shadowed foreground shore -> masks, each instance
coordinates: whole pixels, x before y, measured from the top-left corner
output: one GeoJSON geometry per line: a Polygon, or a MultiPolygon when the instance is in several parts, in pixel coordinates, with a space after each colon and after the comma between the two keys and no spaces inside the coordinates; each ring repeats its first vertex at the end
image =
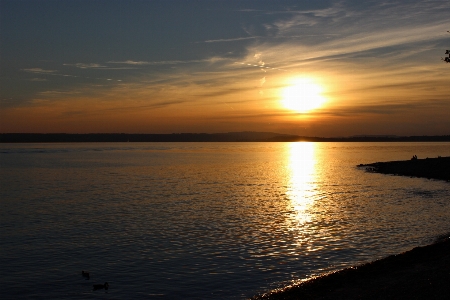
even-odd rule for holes
{"type": "Polygon", "coordinates": [[[312,279],[297,285],[291,286],[252,298],[257,299],[450,299],[450,233],[437,242],[428,246],[415,248],[410,251],[356,267],[349,268],[333,273],[312,279]]]}
{"type": "Polygon", "coordinates": [[[365,167],[367,171],[371,172],[396,175],[420,177],[450,181],[450,157],[440,157],[436,158],[431,158],[402,161],[380,162],[369,164],[362,164],[358,167],[365,167]]]}
{"type": "MultiPolygon", "coordinates": [[[[349,268],[280,289],[261,295],[256,296],[252,299],[352,299],[450,299],[450,233],[440,238],[435,244],[415,248],[410,251],[356,267],[349,268]]],[[[440,157],[438,158],[416,159],[405,161],[382,162],[358,165],[370,172],[429,178],[450,181],[450,157],[440,157]]]]}

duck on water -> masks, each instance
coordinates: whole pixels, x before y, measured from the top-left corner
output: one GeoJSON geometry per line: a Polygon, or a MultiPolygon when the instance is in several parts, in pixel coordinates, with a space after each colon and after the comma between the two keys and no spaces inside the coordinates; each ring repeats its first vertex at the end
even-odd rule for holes
{"type": "Polygon", "coordinates": [[[106,281],[104,284],[95,284],[94,283],[93,288],[94,292],[96,290],[103,289],[108,290],[109,285],[106,281]]]}
{"type": "Polygon", "coordinates": [[[82,271],[82,276],[87,280],[91,279],[90,278],[89,272],[82,271]]]}

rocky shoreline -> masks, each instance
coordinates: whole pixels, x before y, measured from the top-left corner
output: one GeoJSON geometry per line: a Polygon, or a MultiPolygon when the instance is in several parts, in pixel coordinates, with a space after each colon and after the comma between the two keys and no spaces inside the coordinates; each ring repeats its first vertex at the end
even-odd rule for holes
{"type": "Polygon", "coordinates": [[[419,159],[415,158],[410,160],[404,161],[378,162],[369,164],[361,164],[357,167],[364,167],[367,171],[377,173],[398,175],[416,177],[421,177],[430,179],[434,179],[450,181],[450,157],[440,157],[434,158],[419,159]]]}

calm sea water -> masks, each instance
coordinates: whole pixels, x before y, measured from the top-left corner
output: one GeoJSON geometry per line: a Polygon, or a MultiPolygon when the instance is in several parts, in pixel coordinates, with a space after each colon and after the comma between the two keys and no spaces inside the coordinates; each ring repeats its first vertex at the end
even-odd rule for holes
{"type": "Polygon", "coordinates": [[[450,143],[108,143],[90,144],[0,144],[0,293],[3,299],[135,299],[163,298],[178,299],[241,299],[302,279],[380,258],[431,242],[436,236],[450,231],[450,183],[441,181],[366,173],[355,166],[361,163],[408,159],[415,154],[420,158],[450,155],[450,143]],[[109,282],[109,290],[92,291],[92,284],[109,282]],[[81,270],[90,271],[90,281],[81,276],[81,270]]]}

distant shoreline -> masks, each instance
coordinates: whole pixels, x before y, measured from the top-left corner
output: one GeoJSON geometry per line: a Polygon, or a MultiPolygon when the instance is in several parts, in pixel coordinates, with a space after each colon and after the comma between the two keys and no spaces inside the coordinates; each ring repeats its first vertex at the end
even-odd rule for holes
{"type": "Polygon", "coordinates": [[[101,133],[79,134],[53,133],[0,133],[0,143],[69,143],[92,142],[298,142],[302,141],[307,142],[450,142],[450,135],[432,136],[366,136],[334,137],[330,138],[322,137],[312,137],[265,132],[231,132],[227,133],[184,133],[162,134],[139,134],[117,133],[101,133]]]}
{"type": "Polygon", "coordinates": [[[416,159],[405,161],[380,162],[369,164],[361,164],[357,167],[364,167],[369,172],[407,176],[450,181],[450,157],[440,157],[436,158],[416,159]]]}

